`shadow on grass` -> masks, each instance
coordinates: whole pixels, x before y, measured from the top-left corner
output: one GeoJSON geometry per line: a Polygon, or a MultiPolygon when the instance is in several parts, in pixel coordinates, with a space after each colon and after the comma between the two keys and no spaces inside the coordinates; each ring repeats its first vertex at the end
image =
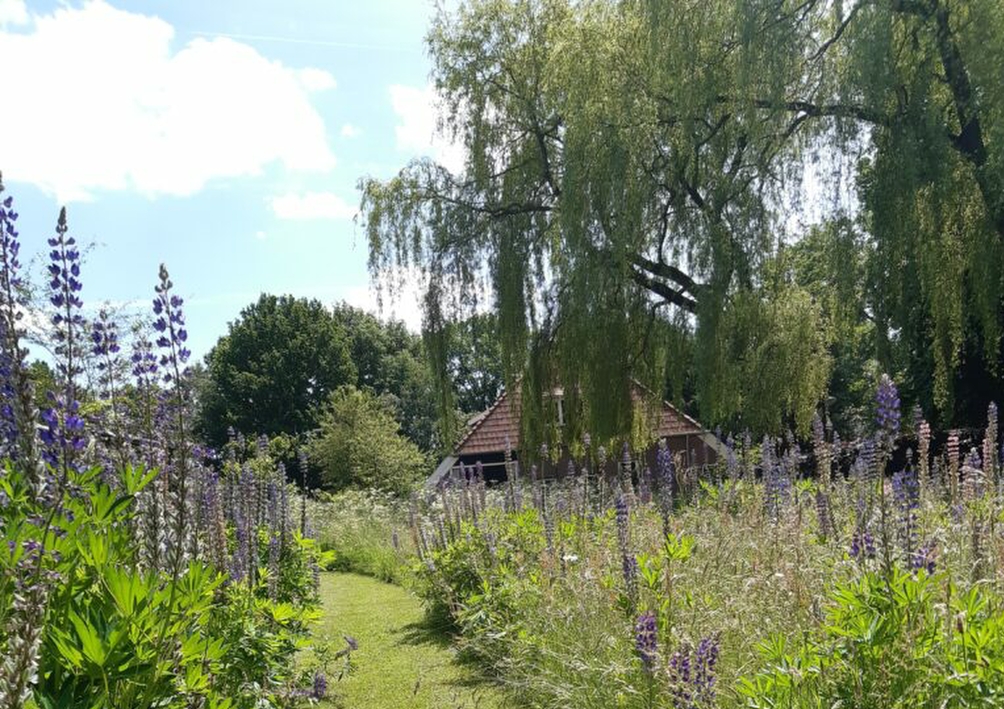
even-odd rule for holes
{"type": "Polygon", "coordinates": [[[480,690],[490,691],[502,689],[501,684],[495,679],[485,673],[485,668],[473,652],[457,646],[456,628],[450,619],[444,615],[435,614],[426,616],[420,621],[403,626],[400,630],[400,643],[412,645],[433,645],[439,648],[453,651],[453,663],[464,670],[460,677],[442,682],[446,686],[475,691],[480,690]]]}
{"type": "Polygon", "coordinates": [[[440,648],[448,649],[453,647],[455,639],[454,635],[455,627],[449,618],[426,615],[422,620],[403,626],[400,630],[400,642],[409,645],[433,645],[440,648]]]}

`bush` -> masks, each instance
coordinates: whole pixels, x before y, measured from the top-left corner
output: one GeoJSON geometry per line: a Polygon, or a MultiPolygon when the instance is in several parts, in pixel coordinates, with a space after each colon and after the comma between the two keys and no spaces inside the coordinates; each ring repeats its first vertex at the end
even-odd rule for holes
{"type": "Polygon", "coordinates": [[[426,466],[425,457],[417,446],[399,433],[399,426],[388,406],[374,394],[347,385],[333,393],[322,416],[319,434],[312,443],[310,453],[313,462],[321,468],[324,486],[329,490],[338,491],[348,488],[374,488],[401,494],[407,493],[421,476],[426,466]]]}

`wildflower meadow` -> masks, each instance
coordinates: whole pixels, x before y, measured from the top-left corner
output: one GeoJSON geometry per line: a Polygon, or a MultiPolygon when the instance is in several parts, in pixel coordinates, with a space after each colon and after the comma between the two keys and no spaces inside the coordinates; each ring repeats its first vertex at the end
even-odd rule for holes
{"type": "MultiPolygon", "coordinates": [[[[510,691],[517,706],[566,707],[900,707],[995,706],[1002,690],[1004,651],[1001,577],[1002,450],[996,406],[989,407],[985,429],[963,442],[957,431],[936,442],[923,418],[903,424],[895,384],[883,377],[876,392],[872,435],[844,442],[817,419],[809,447],[792,440],[729,441],[719,464],[687,469],[662,446],[655,471],[647,469],[626,450],[615,468],[606,464],[607,451],[587,449],[561,476],[545,478],[511,460],[509,483],[487,487],[478,466],[463,469],[434,492],[415,495],[408,510],[389,515],[384,504],[370,502],[367,509],[382,509],[383,541],[377,544],[371,526],[367,558],[410,557],[408,577],[432,616],[454,628],[462,648],[510,691]]],[[[360,543],[343,537],[327,543],[359,554],[360,543]]],[[[340,528],[348,513],[331,512],[340,528]]]]}
{"type": "Polygon", "coordinates": [[[992,709],[1004,706],[1004,256],[1004,0],[383,0],[281,3],[0,0],[0,53],[5,101],[0,122],[0,709],[992,709]]]}

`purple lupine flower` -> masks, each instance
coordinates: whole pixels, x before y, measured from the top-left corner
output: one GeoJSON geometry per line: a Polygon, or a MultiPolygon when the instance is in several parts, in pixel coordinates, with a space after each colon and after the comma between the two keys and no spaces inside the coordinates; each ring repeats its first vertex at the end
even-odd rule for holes
{"type": "Polygon", "coordinates": [[[934,574],[936,567],[936,547],[935,542],[931,541],[920,547],[914,552],[910,561],[910,568],[915,573],[921,569],[925,570],[928,575],[934,574]]]}
{"type": "Polygon", "coordinates": [[[788,476],[785,459],[776,456],[775,442],[765,435],[761,450],[762,459],[761,463],[764,486],[764,502],[766,515],[774,522],[779,521],[783,510],[789,498],[791,485],[788,476]]]}
{"type": "Polygon", "coordinates": [[[876,551],[874,539],[869,531],[856,530],[852,536],[850,551],[851,557],[861,561],[868,559],[874,559],[876,555],[876,551]]]}
{"type": "Polygon", "coordinates": [[[626,553],[622,555],[622,574],[625,584],[626,594],[633,604],[638,594],[638,580],[639,566],[636,557],[632,554],[626,553]]]}
{"type": "Polygon", "coordinates": [[[0,707],[21,707],[31,698],[33,685],[38,681],[38,664],[44,626],[43,622],[48,593],[44,580],[36,579],[32,584],[17,578],[11,611],[4,633],[8,639],[4,661],[0,667],[0,707]]]}
{"type": "Polygon", "coordinates": [[[646,505],[651,502],[652,474],[650,469],[646,466],[643,470],[641,475],[639,478],[639,500],[641,504],[646,505]]]}
{"type": "Polygon", "coordinates": [[[631,451],[627,441],[622,445],[621,468],[621,487],[626,491],[634,492],[633,483],[634,462],[631,455],[631,451]]]}
{"type": "Polygon", "coordinates": [[[876,393],[876,424],[883,437],[884,443],[891,447],[899,433],[901,419],[899,395],[896,386],[887,374],[883,374],[880,378],[876,393]]]}
{"type": "Polygon", "coordinates": [[[257,531],[255,525],[256,505],[255,494],[256,488],[254,474],[250,466],[246,463],[241,469],[238,494],[240,498],[240,505],[243,523],[247,533],[246,547],[242,556],[242,561],[245,565],[245,573],[249,583],[253,583],[258,565],[259,552],[257,531]]]}
{"type": "Polygon", "coordinates": [[[110,399],[114,409],[116,394],[116,380],[118,359],[117,355],[120,351],[118,336],[117,324],[110,319],[106,309],[101,309],[98,317],[92,324],[91,338],[93,344],[92,353],[99,358],[97,364],[100,373],[99,382],[104,388],[103,395],[110,399]]]}
{"type": "Polygon", "coordinates": [[[16,389],[13,377],[13,369],[15,365],[7,352],[7,348],[3,346],[8,339],[5,332],[6,324],[5,319],[0,316],[0,456],[14,457],[18,431],[16,414],[14,404],[16,397],[16,389]]]}
{"type": "Polygon", "coordinates": [[[875,549],[874,540],[869,529],[869,519],[870,513],[868,496],[860,491],[855,510],[855,527],[851,539],[850,556],[860,563],[875,557],[875,549]]]}
{"type": "MultiPolygon", "coordinates": [[[[25,363],[28,351],[21,346],[20,338],[23,330],[20,324],[29,303],[22,279],[19,275],[21,264],[19,256],[20,243],[15,225],[19,215],[14,209],[12,197],[8,196],[0,204],[0,316],[3,326],[0,330],[0,349],[3,353],[6,375],[0,414],[4,422],[2,432],[11,456],[22,459],[33,481],[37,460],[34,435],[30,435],[35,425],[35,408],[31,381],[26,372],[25,363]]],[[[0,193],[4,188],[0,182],[0,193]]]]}
{"type": "Polygon", "coordinates": [[[224,569],[227,556],[226,525],[221,499],[220,482],[219,474],[214,471],[209,471],[204,489],[205,505],[204,523],[208,531],[208,554],[210,559],[219,571],[224,569]]]}
{"type": "Polygon", "coordinates": [[[668,522],[673,506],[673,489],[675,474],[675,468],[671,452],[664,438],[659,440],[656,455],[656,471],[657,491],[660,510],[663,520],[664,532],[668,532],[668,522]]]}
{"type": "Polygon", "coordinates": [[[301,536],[306,536],[307,528],[307,512],[306,503],[307,487],[308,457],[307,452],[304,448],[298,451],[298,461],[302,487],[301,491],[300,530],[301,536]]]}
{"type": "Polygon", "coordinates": [[[970,450],[963,465],[962,470],[963,491],[965,496],[969,499],[974,499],[982,496],[984,491],[985,476],[982,469],[983,465],[978,449],[974,446],[970,450]]]}
{"type": "Polygon", "coordinates": [[[250,536],[251,532],[248,527],[244,513],[238,506],[234,511],[234,532],[236,544],[230,567],[230,576],[234,582],[240,583],[246,577],[250,563],[250,536]]]}
{"type": "Polygon", "coordinates": [[[829,497],[827,493],[820,488],[815,495],[815,502],[820,533],[824,540],[832,535],[833,531],[833,522],[829,497]]]}
{"type": "Polygon", "coordinates": [[[668,664],[668,672],[674,709],[691,709],[693,697],[691,682],[691,653],[687,648],[673,653],[668,664]]]}
{"type": "Polygon", "coordinates": [[[900,471],[895,474],[892,480],[893,498],[898,514],[899,537],[905,559],[909,561],[912,557],[916,544],[916,534],[917,520],[916,513],[920,503],[920,489],[916,476],[910,471],[900,471]]]}
{"type": "Polygon", "coordinates": [[[726,474],[729,479],[735,481],[740,477],[742,471],[735,448],[735,441],[731,433],[725,441],[726,457],[726,474]]]}
{"type": "Polygon", "coordinates": [[[311,697],[316,700],[321,700],[327,695],[327,680],[325,674],[320,671],[316,671],[313,680],[313,687],[311,693],[311,697]]]}
{"type": "Polygon", "coordinates": [[[930,453],[931,431],[930,426],[927,421],[921,420],[918,425],[918,450],[919,476],[925,484],[929,481],[930,475],[930,453]]]}
{"type": "Polygon", "coordinates": [[[85,322],[80,312],[83,304],[78,294],[82,289],[80,279],[80,252],[73,237],[67,236],[68,228],[65,208],[61,209],[55,237],[49,239],[48,243],[52,250],[49,255],[50,263],[48,267],[50,300],[55,309],[51,319],[55,341],[56,369],[62,380],[63,391],[48,393],[53,406],[43,414],[44,428],[40,436],[44,446],[43,457],[53,468],[62,467],[64,476],[72,469],[76,469],[76,458],[85,445],[83,421],[78,414],[80,404],[77,400],[76,377],[82,370],[80,365],[82,328],[85,322]]]}
{"type": "Polygon", "coordinates": [[[161,264],[159,271],[159,283],[155,288],[156,296],[153,302],[153,310],[155,317],[154,328],[160,335],[156,341],[156,346],[163,351],[158,364],[166,370],[163,376],[164,383],[180,380],[183,368],[191,354],[186,344],[188,338],[183,311],[183,299],[171,293],[174,286],[165,265],[161,264]]]}
{"type": "Polygon", "coordinates": [[[274,601],[278,599],[278,587],[280,572],[280,541],[278,535],[274,535],[269,538],[268,553],[268,594],[270,599],[274,601]]]}
{"type": "Polygon", "coordinates": [[[831,478],[831,452],[830,447],[826,440],[826,428],[821,417],[817,414],[814,418],[813,423],[813,442],[819,483],[824,487],[829,487],[831,478]]]}
{"type": "Polygon", "coordinates": [[[651,674],[654,668],[657,658],[657,626],[655,614],[649,610],[638,617],[635,628],[635,641],[638,654],[645,672],[651,674]]]}
{"type": "Polygon", "coordinates": [[[719,647],[717,638],[704,638],[699,643],[695,654],[694,687],[694,696],[699,706],[712,706],[715,698],[716,667],[719,653],[719,647]]]}
{"type": "Polygon", "coordinates": [[[51,317],[56,343],[56,354],[60,356],[56,370],[64,379],[71,399],[75,396],[75,378],[80,373],[81,337],[80,329],[85,323],[80,312],[83,304],[78,294],[83,289],[80,279],[80,253],[73,236],[67,236],[68,228],[65,207],[60,212],[55,237],[49,239],[48,243],[52,250],[49,255],[50,262],[48,267],[50,296],[49,300],[56,310],[51,317]]]}
{"type": "Polygon", "coordinates": [[[133,349],[131,357],[132,369],[138,388],[143,389],[151,387],[156,379],[159,367],[157,358],[153,351],[153,345],[146,336],[140,335],[133,342],[133,349]]]}
{"type": "Polygon", "coordinates": [[[278,471],[281,482],[279,489],[279,523],[280,527],[279,531],[281,552],[285,552],[288,542],[291,518],[288,491],[288,487],[286,480],[285,468],[281,462],[278,467],[278,471]]]}

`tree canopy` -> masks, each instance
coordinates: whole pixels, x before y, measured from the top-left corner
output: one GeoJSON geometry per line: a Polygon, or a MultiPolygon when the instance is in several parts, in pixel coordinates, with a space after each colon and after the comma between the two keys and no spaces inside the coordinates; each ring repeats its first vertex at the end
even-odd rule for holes
{"type": "MultiPolygon", "coordinates": [[[[524,407],[532,414],[556,379],[582,401],[568,410],[596,435],[629,430],[632,413],[627,384],[633,376],[661,391],[686,358],[699,412],[706,420],[775,431],[791,424],[805,431],[835,377],[860,377],[839,338],[852,328],[870,341],[854,353],[898,374],[906,396],[950,422],[964,417],[971,400],[1001,392],[1002,261],[1004,234],[1004,17],[997,0],[626,0],[469,0],[439,13],[428,35],[435,84],[445,108],[444,130],[466,147],[466,164],[458,175],[428,160],[413,161],[391,180],[362,180],[362,212],[369,236],[371,270],[380,283],[416,266],[425,276],[427,338],[446,338],[449,323],[477,308],[491,290],[507,383],[522,381],[524,407]],[[822,210],[821,229],[841,223],[855,238],[830,240],[832,248],[853,247],[853,266],[816,274],[794,266],[786,249],[807,235],[805,201],[822,210]]],[[[429,346],[443,380],[447,361],[429,346]]]]}
{"type": "Polygon", "coordinates": [[[305,434],[316,426],[320,409],[333,391],[342,385],[355,382],[357,369],[351,357],[347,333],[320,301],[262,294],[257,302],[246,307],[207,356],[208,381],[202,393],[200,426],[210,441],[218,445],[226,441],[228,427],[250,434],[305,434]]]}
{"type": "MultiPolygon", "coordinates": [[[[372,314],[343,302],[329,308],[313,300],[264,295],[246,308],[206,358],[207,365],[195,385],[198,396],[200,428],[209,441],[218,446],[227,440],[229,426],[246,434],[306,436],[321,424],[320,414],[333,390],[346,384],[379,399],[382,410],[390,413],[400,427],[400,433],[425,453],[440,454],[454,442],[455,428],[444,431],[439,424],[439,400],[421,337],[407,330],[402,321],[384,321],[372,314]]],[[[453,383],[447,397],[450,406],[459,407],[456,418],[486,409],[499,393],[502,377],[492,315],[478,315],[455,325],[446,350],[453,383]]]]}

